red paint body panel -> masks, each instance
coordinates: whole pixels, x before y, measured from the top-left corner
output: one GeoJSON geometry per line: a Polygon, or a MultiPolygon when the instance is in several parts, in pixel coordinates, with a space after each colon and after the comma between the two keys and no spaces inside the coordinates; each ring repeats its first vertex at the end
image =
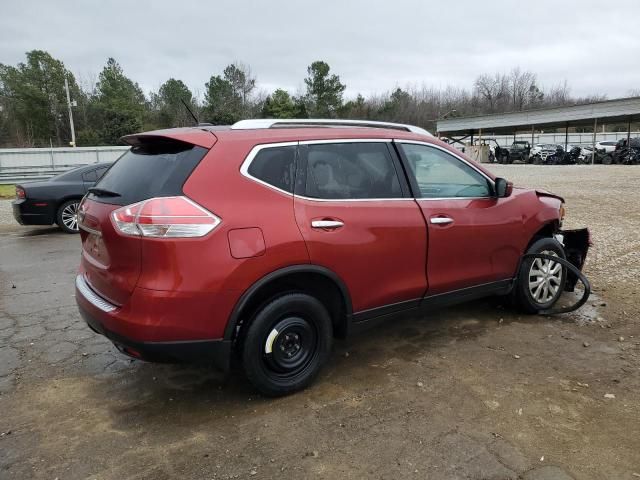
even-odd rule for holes
{"type": "Polygon", "coordinates": [[[329,201],[317,201],[301,198],[295,198],[296,220],[308,247],[311,263],[323,266],[335,272],[349,287],[354,312],[394,303],[422,298],[426,289],[425,265],[427,241],[425,223],[420,210],[413,199],[386,201],[355,201],[351,202],[329,201]],[[325,219],[342,221],[345,225],[335,230],[315,229],[311,227],[311,221],[325,219]]]}
{"type": "Polygon", "coordinates": [[[427,268],[429,283],[428,295],[442,293],[485,283],[512,278],[527,242],[523,233],[521,209],[517,197],[500,198],[435,200],[423,199],[417,200],[428,222],[434,217],[447,217],[454,221],[450,224],[440,225],[428,223],[429,233],[427,268]]]}
{"type": "Polygon", "coordinates": [[[264,237],[260,228],[243,228],[230,230],[228,236],[230,249],[232,257],[236,259],[248,258],[263,255],[266,249],[264,239],[264,237]]]}
{"type": "Polygon", "coordinates": [[[83,223],[96,233],[90,233],[85,230],[80,230],[82,245],[82,270],[89,284],[106,299],[117,305],[122,305],[127,301],[136,285],[140,274],[141,258],[141,240],[137,237],[129,237],[123,236],[116,232],[109,217],[110,213],[120,206],[96,202],[85,198],[83,205],[85,215],[83,223]]]}

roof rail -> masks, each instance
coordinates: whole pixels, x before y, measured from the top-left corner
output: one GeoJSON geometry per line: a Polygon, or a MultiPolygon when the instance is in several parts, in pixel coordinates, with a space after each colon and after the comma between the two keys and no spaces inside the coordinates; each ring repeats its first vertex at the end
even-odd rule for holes
{"type": "Polygon", "coordinates": [[[426,130],[416,126],[396,123],[362,120],[315,119],[251,119],[239,121],[232,125],[231,129],[243,130],[250,129],[263,129],[274,128],[297,127],[311,127],[315,126],[326,127],[361,127],[391,129],[400,130],[425,135],[432,136],[432,134],[426,130]]]}

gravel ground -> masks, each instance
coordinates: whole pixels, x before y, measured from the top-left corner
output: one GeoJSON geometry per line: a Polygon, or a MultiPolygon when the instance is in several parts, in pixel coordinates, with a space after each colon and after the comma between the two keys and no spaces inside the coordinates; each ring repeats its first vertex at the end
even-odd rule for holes
{"type": "Polygon", "coordinates": [[[80,247],[78,238],[51,228],[18,227],[10,217],[9,202],[0,200],[0,479],[132,479],[339,478],[522,479],[631,479],[640,477],[640,362],[639,239],[640,167],[492,166],[492,170],[520,185],[545,187],[567,198],[567,227],[589,225],[595,242],[585,269],[597,292],[582,313],[547,318],[520,316],[499,299],[488,299],[418,317],[399,318],[346,342],[337,342],[330,363],[310,389],[287,398],[267,399],[257,396],[241,375],[233,375],[226,379],[208,370],[182,366],[149,364],[124,358],[102,337],[93,334],[79,317],[72,294],[80,247]]]}

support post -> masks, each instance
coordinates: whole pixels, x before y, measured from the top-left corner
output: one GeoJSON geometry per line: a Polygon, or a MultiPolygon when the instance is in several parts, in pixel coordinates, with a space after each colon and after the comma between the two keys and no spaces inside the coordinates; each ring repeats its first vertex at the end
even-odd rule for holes
{"type": "Polygon", "coordinates": [[[565,130],[565,144],[564,148],[565,152],[567,151],[568,143],[568,131],[569,125],[570,124],[566,123],[565,130]]]}
{"type": "Polygon", "coordinates": [[[592,165],[595,164],[596,150],[596,146],[597,126],[597,118],[594,118],[593,136],[592,149],[592,165]]]}
{"type": "Polygon", "coordinates": [[[628,122],[627,137],[627,141],[626,145],[628,150],[630,147],[630,138],[631,130],[632,116],[629,116],[628,122]]]}
{"type": "Polygon", "coordinates": [[[66,75],[65,74],[64,85],[66,94],[68,109],[69,118],[71,134],[71,146],[74,147],[76,146],[75,134],[75,130],[72,110],[72,106],[69,89],[68,82],[66,75]]]}
{"type": "Polygon", "coordinates": [[[535,142],[535,128],[532,124],[531,131],[531,143],[532,149],[535,142]]]}

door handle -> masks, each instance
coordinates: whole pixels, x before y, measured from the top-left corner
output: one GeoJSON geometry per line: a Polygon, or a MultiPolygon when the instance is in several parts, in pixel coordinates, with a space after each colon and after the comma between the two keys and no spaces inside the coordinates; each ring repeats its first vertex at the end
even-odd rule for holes
{"type": "Polygon", "coordinates": [[[430,218],[430,223],[436,225],[445,225],[453,223],[453,219],[448,217],[434,217],[430,218]]]}
{"type": "Polygon", "coordinates": [[[311,223],[312,228],[323,229],[336,229],[345,225],[342,221],[334,220],[313,220],[311,223]]]}

